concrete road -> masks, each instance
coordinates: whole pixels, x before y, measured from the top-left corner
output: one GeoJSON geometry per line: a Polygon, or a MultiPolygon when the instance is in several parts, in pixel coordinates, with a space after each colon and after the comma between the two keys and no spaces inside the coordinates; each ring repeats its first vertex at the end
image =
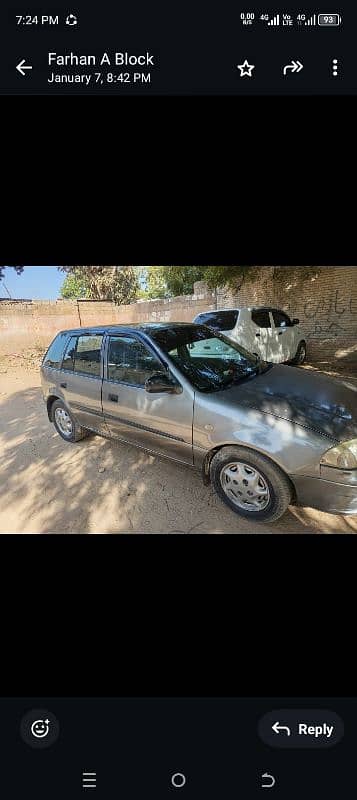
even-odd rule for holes
{"type": "Polygon", "coordinates": [[[0,445],[3,456],[0,465],[0,533],[7,533],[146,533],[238,533],[242,534],[265,533],[357,533],[357,517],[344,517],[325,514],[312,509],[290,507],[284,517],[272,526],[254,524],[240,519],[222,503],[211,488],[203,486],[200,474],[182,466],[148,455],[133,447],[92,436],[76,444],[67,444],[57,434],[48,420],[41,393],[38,369],[26,369],[0,365],[0,445]]]}

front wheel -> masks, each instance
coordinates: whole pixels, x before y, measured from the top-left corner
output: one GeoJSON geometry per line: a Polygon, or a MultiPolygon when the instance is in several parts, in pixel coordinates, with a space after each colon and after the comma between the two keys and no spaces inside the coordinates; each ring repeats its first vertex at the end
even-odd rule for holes
{"type": "Polygon", "coordinates": [[[219,451],[213,458],[211,464],[211,479],[216,491],[223,501],[236,513],[245,518],[260,522],[273,522],[279,519],[285,512],[292,499],[292,486],[286,475],[266,457],[247,448],[233,447],[226,447],[219,451]]]}

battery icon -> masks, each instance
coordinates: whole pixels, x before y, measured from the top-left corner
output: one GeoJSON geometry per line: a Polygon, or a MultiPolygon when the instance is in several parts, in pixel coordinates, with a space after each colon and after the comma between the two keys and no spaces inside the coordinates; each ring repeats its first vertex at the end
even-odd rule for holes
{"type": "Polygon", "coordinates": [[[341,16],[338,14],[333,13],[335,14],[319,14],[318,17],[318,25],[321,26],[339,26],[341,22],[341,16]]]}

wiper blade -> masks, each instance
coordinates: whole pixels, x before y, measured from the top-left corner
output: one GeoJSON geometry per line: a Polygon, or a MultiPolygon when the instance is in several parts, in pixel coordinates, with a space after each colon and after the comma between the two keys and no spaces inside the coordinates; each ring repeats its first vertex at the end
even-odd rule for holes
{"type": "Polygon", "coordinates": [[[222,384],[222,388],[228,388],[252,377],[256,377],[260,373],[260,369],[258,368],[256,369],[239,376],[236,376],[226,383],[222,384]]]}

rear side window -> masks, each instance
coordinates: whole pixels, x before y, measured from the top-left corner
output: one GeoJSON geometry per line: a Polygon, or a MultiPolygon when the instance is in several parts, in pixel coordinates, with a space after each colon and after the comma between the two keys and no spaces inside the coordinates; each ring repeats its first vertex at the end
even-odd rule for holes
{"type": "Polygon", "coordinates": [[[62,366],[63,369],[69,370],[73,371],[74,363],[74,359],[77,341],[77,337],[70,337],[64,355],[62,366]]]}
{"type": "Polygon", "coordinates": [[[77,337],[71,337],[66,349],[63,361],[63,369],[70,370],[82,374],[100,377],[101,371],[101,350],[103,335],[85,335],[77,337]]]}
{"type": "Polygon", "coordinates": [[[263,328],[271,328],[270,318],[268,310],[252,310],[252,320],[258,327],[263,328]]]}
{"type": "Polygon", "coordinates": [[[83,336],[78,338],[78,339],[74,362],[74,371],[89,375],[100,376],[101,356],[102,335],[98,335],[96,336],[83,336]]]}
{"type": "Polygon", "coordinates": [[[273,311],[273,316],[275,327],[291,327],[292,323],[288,315],[283,312],[276,310],[273,311]]]}
{"type": "Polygon", "coordinates": [[[50,346],[44,358],[43,362],[43,366],[48,367],[56,368],[60,368],[62,360],[63,352],[64,348],[68,335],[67,333],[61,333],[60,335],[59,333],[50,346]]]}
{"type": "Polygon", "coordinates": [[[216,330],[223,331],[228,331],[233,329],[237,323],[239,312],[238,310],[224,310],[217,312],[209,312],[199,315],[196,321],[196,324],[204,324],[209,326],[216,330]]]}

